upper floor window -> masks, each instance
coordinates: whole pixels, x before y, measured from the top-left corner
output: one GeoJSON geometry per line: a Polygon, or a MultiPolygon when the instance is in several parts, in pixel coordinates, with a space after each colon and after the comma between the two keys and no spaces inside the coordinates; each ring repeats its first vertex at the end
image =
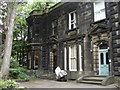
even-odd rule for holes
{"type": "Polygon", "coordinates": [[[74,12],[69,13],[69,30],[76,28],[76,11],[72,11],[74,12]]]}
{"type": "Polygon", "coordinates": [[[94,21],[98,21],[106,18],[105,7],[105,3],[103,2],[94,2],[94,21]]]}

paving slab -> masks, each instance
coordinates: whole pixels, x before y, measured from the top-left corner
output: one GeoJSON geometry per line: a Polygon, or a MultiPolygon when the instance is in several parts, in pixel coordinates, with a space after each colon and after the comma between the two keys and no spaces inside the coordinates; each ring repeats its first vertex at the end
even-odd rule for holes
{"type": "Polygon", "coordinates": [[[30,80],[29,82],[20,82],[20,87],[33,88],[116,88],[115,84],[110,85],[106,86],[98,85],[90,84],[76,83],[76,81],[70,80],[66,82],[62,82],[53,80],[41,79],[37,78],[37,79],[30,80]]]}

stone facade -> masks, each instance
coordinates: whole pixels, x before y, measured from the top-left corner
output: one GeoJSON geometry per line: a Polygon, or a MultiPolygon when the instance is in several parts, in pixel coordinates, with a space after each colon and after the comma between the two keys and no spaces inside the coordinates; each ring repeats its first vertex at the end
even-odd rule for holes
{"type": "Polygon", "coordinates": [[[34,10],[27,19],[28,25],[29,26],[28,31],[28,60],[29,66],[28,64],[29,69],[37,69],[41,72],[50,73],[54,73],[54,69],[58,66],[62,69],[64,69],[68,71],[68,77],[71,79],[75,79],[79,77],[80,75],[85,74],[94,74],[99,75],[100,73],[100,62],[102,62],[100,58],[101,57],[99,53],[102,51],[99,48],[103,48],[102,50],[107,46],[107,52],[106,57],[109,61],[108,66],[109,70],[109,74],[107,75],[120,75],[120,31],[119,18],[120,11],[119,7],[120,7],[118,2],[105,2],[105,6],[106,18],[95,22],[94,19],[94,9],[93,2],[69,2],[65,3],[59,3],[48,10],[50,12],[47,12],[41,15],[33,13],[38,11],[34,10]],[[75,12],[76,18],[76,27],[73,29],[69,30],[69,26],[70,22],[69,17],[71,12],[75,12]],[[109,55],[109,59],[107,56],[108,55],[109,55]]]}

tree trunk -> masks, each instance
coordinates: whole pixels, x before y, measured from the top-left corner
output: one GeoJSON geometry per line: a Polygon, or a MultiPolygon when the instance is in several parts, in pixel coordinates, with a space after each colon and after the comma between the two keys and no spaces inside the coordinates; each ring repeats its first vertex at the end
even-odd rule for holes
{"type": "Polygon", "coordinates": [[[11,55],[12,46],[13,38],[13,34],[14,22],[16,14],[16,12],[17,2],[9,2],[8,5],[8,10],[7,23],[8,29],[6,33],[5,47],[4,52],[3,62],[1,68],[1,72],[0,79],[7,79],[9,71],[11,55]]]}

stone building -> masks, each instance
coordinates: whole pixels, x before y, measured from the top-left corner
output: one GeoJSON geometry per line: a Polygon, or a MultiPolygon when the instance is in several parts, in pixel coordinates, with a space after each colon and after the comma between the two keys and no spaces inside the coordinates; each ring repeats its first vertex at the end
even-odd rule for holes
{"type": "Polygon", "coordinates": [[[31,15],[27,18],[28,26],[28,64],[29,62],[28,68],[31,69],[36,69],[40,71],[40,72],[49,73],[54,73],[55,68],[59,65],[61,69],[67,70],[69,79],[76,79],[81,76],[84,75],[103,75],[108,76],[112,75],[116,76],[120,76],[120,23],[119,25],[120,17],[120,3],[118,2],[65,2],[63,3],[59,3],[54,6],[50,8],[43,14],[39,14],[39,10],[34,10],[29,14],[31,15]]]}

